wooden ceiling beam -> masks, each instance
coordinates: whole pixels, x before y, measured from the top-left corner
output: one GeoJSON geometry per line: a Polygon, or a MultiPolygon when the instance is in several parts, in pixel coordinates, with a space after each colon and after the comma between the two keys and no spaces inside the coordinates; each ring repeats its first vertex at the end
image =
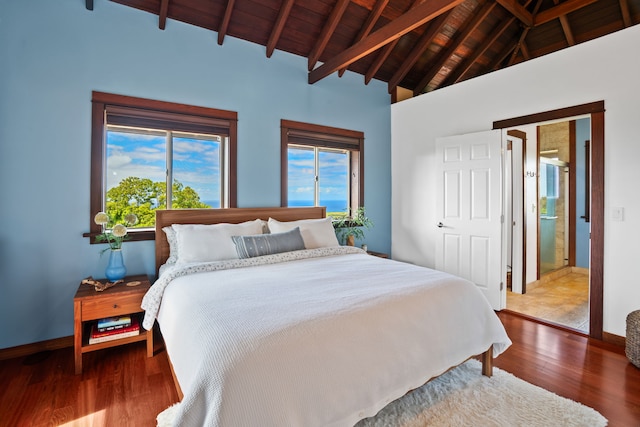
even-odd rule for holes
{"type": "Polygon", "coordinates": [[[520,45],[519,47],[522,54],[525,60],[527,60],[531,59],[531,57],[526,41],[523,41],[520,45]]]}
{"type": "Polygon", "coordinates": [[[511,45],[506,45],[503,49],[494,59],[487,67],[487,70],[492,71],[499,69],[500,65],[506,60],[507,56],[511,55],[518,43],[515,43],[511,45]]]}
{"type": "Polygon", "coordinates": [[[325,24],[317,41],[314,47],[308,56],[308,70],[311,71],[314,67],[322,54],[349,4],[350,0],[339,0],[333,9],[328,20],[325,24]]]}
{"type": "MultiPolygon", "coordinates": [[[[569,46],[574,46],[575,44],[575,39],[573,35],[573,33],[571,29],[570,24],[566,15],[563,15],[559,17],[559,18],[565,37],[569,46]]],[[[554,4],[558,5],[559,4],[559,0],[553,0],[554,4]]]]}
{"type": "MultiPolygon", "coordinates": [[[[377,57],[366,72],[365,75],[365,85],[367,85],[375,75],[391,53],[398,43],[400,39],[398,38],[389,43],[383,47],[377,57]]],[[[415,0],[412,4],[407,10],[407,11],[412,9],[422,2],[422,0],[415,0]]]]}
{"type": "Polygon", "coordinates": [[[503,7],[518,19],[527,27],[532,27],[534,20],[533,15],[523,6],[515,0],[495,0],[503,7]]]}
{"type": "Polygon", "coordinates": [[[398,43],[400,39],[396,39],[384,46],[379,54],[375,60],[371,65],[367,71],[365,75],[365,84],[368,84],[372,78],[373,78],[380,68],[386,61],[388,57],[391,53],[398,43]]]}
{"type": "Polygon", "coordinates": [[[164,30],[166,26],[166,23],[168,11],[169,0],[161,0],[159,15],[159,29],[164,30]]]}
{"type": "Polygon", "coordinates": [[[368,17],[366,22],[360,30],[354,41],[354,43],[361,40],[370,34],[375,24],[379,18],[382,14],[385,8],[388,4],[390,0],[378,0],[375,5],[368,17]]]}
{"type": "Polygon", "coordinates": [[[431,66],[427,73],[413,90],[415,96],[421,93],[424,88],[430,83],[447,61],[470,35],[482,22],[486,17],[495,7],[496,3],[492,1],[488,1],[482,5],[479,11],[475,11],[471,14],[472,18],[469,22],[464,25],[464,30],[455,37],[449,47],[439,53],[433,66],[431,66]]]}
{"type": "Polygon", "coordinates": [[[463,2],[463,0],[431,0],[420,4],[362,40],[329,60],[319,67],[309,73],[308,83],[312,84],[320,80],[343,67],[347,66],[394,40],[399,38],[444,13],[463,2]]]}
{"type": "Polygon", "coordinates": [[[292,7],[294,3],[294,0],[283,0],[277,19],[269,38],[267,45],[267,49],[266,54],[269,59],[272,55],[284,28],[292,7]]]}
{"type": "Polygon", "coordinates": [[[517,57],[519,52],[523,51],[523,56],[526,58],[528,54],[528,50],[526,46],[525,39],[530,29],[531,28],[524,28],[515,47],[508,62],[507,66],[513,65],[517,57]]]}
{"type": "Polygon", "coordinates": [[[227,32],[228,28],[230,22],[233,9],[235,4],[235,0],[228,0],[227,6],[225,10],[224,16],[222,22],[218,31],[218,36],[217,41],[219,45],[223,45],[224,38],[227,32]]]}
{"type": "MultiPolygon", "coordinates": [[[[512,53],[518,46],[520,42],[520,40],[515,44],[511,45],[507,44],[494,59],[484,70],[493,71],[501,64],[505,61],[506,57],[512,53]]],[[[533,10],[537,11],[541,4],[542,0],[538,0],[538,2],[533,10]]],[[[532,0],[526,0],[523,6],[528,7],[532,0]]],[[[485,74],[481,72],[475,75],[485,74]]]]}
{"type": "Polygon", "coordinates": [[[388,93],[393,93],[396,88],[422,55],[442,29],[453,10],[453,9],[441,15],[429,24],[427,29],[416,43],[401,65],[392,76],[388,83],[388,93]]]}
{"type": "MultiPolygon", "coordinates": [[[[572,32],[569,21],[566,15],[560,15],[559,18],[565,37],[569,46],[571,46],[575,45],[575,39],[572,32]]],[[[559,4],[559,0],[553,0],[553,2],[556,6],[559,4]]]]}
{"type": "Polygon", "coordinates": [[[623,21],[625,28],[633,25],[629,8],[627,0],[619,0],[620,7],[623,19],[623,21]]]}
{"type": "Polygon", "coordinates": [[[597,1],[598,0],[567,0],[567,1],[544,11],[534,14],[533,26],[538,26],[580,9],[597,1]]]}
{"type": "MultiPolygon", "coordinates": [[[[384,9],[388,5],[389,0],[378,0],[374,6],[367,19],[352,43],[352,45],[358,42],[364,38],[369,35],[375,24],[381,15],[384,9]]],[[[341,78],[348,67],[344,67],[339,70],[339,75],[341,78]]]]}
{"type": "MultiPolygon", "coordinates": [[[[526,57],[528,55],[528,51],[525,40],[528,33],[531,29],[531,27],[524,28],[521,34],[510,59],[507,65],[512,65],[514,62],[521,48],[523,48],[526,52],[522,54],[526,57]]],[[[534,8],[533,14],[535,15],[541,6],[543,0],[538,0],[534,8]]]]}
{"type": "Polygon", "coordinates": [[[493,31],[490,37],[487,38],[479,47],[474,49],[472,55],[464,60],[462,64],[457,66],[455,70],[449,75],[441,86],[446,86],[457,83],[462,80],[466,74],[475,63],[502,35],[512,24],[516,22],[516,18],[513,17],[499,24],[493,31]]]}

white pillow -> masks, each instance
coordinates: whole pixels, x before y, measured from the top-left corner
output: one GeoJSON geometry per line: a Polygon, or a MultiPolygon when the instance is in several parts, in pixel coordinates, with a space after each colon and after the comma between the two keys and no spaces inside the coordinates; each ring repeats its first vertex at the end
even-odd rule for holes
{"type": "Polygon", "coordinates": [[[166,264],[175,264],[178,259],[178,252],[176,236],[175,230],[171,226],[167,226],[162,228],[162,229],[166,235],[167,241],[169,245],[170,253],[169,257],[166,261],[166,264]]]}
{"type": "Polygon", "coordinates": [[[249,235],[262,234],[262,220],[259,219],[238,224],[232,224],[224,223],[208,225],[198,224],[173,224],[172,227],[176,233],[176,240],[178,252],[178,258],[177,263],[206,262],[219,261],[231,259],[238,259],[238,255],[231,237],[241,235],[249,235]]]}
{"type": "Polygon", "coordinates": [[[333,227],[331,216],[323,219],[312,219],[283,222],[278,221],[270,217],[268,223],[269,229],[271,233],[280,233],[289,231],[299,226],[306,249],[313,249],[318,248],[340,246],[333,227]]]}

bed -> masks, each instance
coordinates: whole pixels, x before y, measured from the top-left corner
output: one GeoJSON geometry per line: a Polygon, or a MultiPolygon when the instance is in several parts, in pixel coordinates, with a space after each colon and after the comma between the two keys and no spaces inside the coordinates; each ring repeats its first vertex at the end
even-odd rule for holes
{"type": "Polygon", "coordinates": [[[360,420],[372,416],[389,403],[470,358],[480,356],[484,375],[491,375],[492,359],[512,344],[499,320],[474,283],[441,272],[370,255],[358,248],[338,246],[328,234],[324,208],[235,208],[210,210],[172,210],[156,212],[156,267],[160,274],[142,302],[145,310],[144,328],[150,329],[156,320],[161,330],[181,401],[175,410],[175,426],[352,426],[360,420]],[[239,255],[232,259],[218,259],[234,247],[239,255]],[[268,226],[271,236],[260,236],[256,227],[265,232],[268,226]]]}

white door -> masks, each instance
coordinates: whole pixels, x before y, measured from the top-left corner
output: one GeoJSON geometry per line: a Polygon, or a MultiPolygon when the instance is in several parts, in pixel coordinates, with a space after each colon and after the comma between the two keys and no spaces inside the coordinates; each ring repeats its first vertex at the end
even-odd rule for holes
{"type": "Polygon", "coordinates": [[[503,189],[502,180],[502,139],[500,130],[438,138],[436,142],[437,186],[437,210],[438,214],[436,248],[436,269],[465,278],[475,283],[482,291],[495,310],[500,310],[506,306],[506,291],[502,292],[506,277],[506,258],[503,251],[502,228],[503,209],[502,204],[503,189]]]}

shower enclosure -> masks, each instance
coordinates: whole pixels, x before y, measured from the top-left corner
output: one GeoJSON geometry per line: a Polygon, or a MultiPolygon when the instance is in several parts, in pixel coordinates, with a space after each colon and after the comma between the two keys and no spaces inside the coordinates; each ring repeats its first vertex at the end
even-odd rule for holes
{"type": "Polygon", "coordinates": [[[559,160],[540,156],[539,194],[540,232],[540,271],[541,275],[568,265],[568,226],[569,222],[568,213],[568,198],[569,194],[568,177],[568,163],[559,160]]]}

